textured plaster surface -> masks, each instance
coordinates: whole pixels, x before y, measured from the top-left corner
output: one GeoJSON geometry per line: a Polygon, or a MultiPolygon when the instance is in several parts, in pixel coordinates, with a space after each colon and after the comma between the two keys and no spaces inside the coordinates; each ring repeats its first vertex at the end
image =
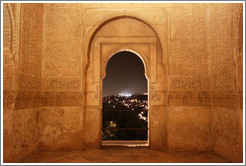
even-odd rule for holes
{"type": "Polygon", "coordinates": [[[17,162],[27,157],[35,152],[37,152],[38,148],[37,146],[38,144],[40,134],[38,129],[37,122],[38,122],[37,115],[37,109],[31,109],[22,109],[16,110],[13,114],[13,120],[12,137],[10,138],[12,143],[11,155],[14,156],[12,160],[15,162],[17,162]]]}
{"type": "Polygon", "coordinates": [[[242,162],[242,158],[240,156],[244,155],[243,154],[243,133],[242,126],[243,128],[242,119],[242,109],[217,108],[213,108],[211,116],[212,116],[212,127],[213,133],[212,131],[213,136],[212,139],[214,142],[213,149],[215,152],[228,159],[235,162],[242,162]]]}
{"type": "Polygon", "coordinates": [[[42,109],[41,107],[38,116],[39,125],[40,133],[39,150],[43,151],[74,150],[82,150],[82,139],[83,133],[82,129],[83,119],[82,111],[81,107],[58,107],[54,108],[44,107],[42,109]]]}
{"type": "Polygon", "coordinates": [[[168,115],[167,120],[168,118],[167,129],[168,136],[167,138],[168,150],[175,151],[210,151],[211,149],[211,137],[210,108],[198,107],[169,107],[168,110],[168,115]]]}

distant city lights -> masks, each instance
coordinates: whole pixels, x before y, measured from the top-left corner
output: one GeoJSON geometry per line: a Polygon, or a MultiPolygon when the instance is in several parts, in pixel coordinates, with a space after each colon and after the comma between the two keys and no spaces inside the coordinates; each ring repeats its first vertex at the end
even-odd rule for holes
{"type": "Polygon", "coordinates": [[[123,96],[128,97],[132,96],[132,94],[128,93],[119,93],[119,96],[123,96]]]}

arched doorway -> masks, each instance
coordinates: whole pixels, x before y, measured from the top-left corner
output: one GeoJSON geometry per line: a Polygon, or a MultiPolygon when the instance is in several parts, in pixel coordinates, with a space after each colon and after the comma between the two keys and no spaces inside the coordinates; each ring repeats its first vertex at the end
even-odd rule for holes
{"type": "Polygon", "coordinates": [[[108,60],[106,68],[106,75],[103,81],[103,103],[102,110],[103,114],[102,133],[102,146],[148,146],[148,83],[148,79],[145,74],[145,67],[141,57],[132,52],[128,51],[122,51],[116,53],[108,60]]]}
{"type": "Polygon", "coordinates": [[[166,148],[166,128],[167,130],[166,117],[167,91],[166,73],[165,73],[167,65],[163,64],[163,60],[162,50],[159,38],[157,34],[151,26],[144,21],[138,18],[129,16],[120,16],[108,20],[99,25],[92,35],[88,44],[88,56],[85,64],[84,65],[86,70],[84,76],[86,81],[84,84],[85,97],[84,104],[85,105],[84,110],[84,148],[97,148],[101,147],[102,134],[101,130],[102,126],[102,101],[103,79],[105,76],[105,71],[107,63],[111,56],[115,53],[123,50],[127,51],[128,50],[142,56],[140,56],[145,65],[145,73],[149,80],[149,146],[164,149],[166,148]]]}

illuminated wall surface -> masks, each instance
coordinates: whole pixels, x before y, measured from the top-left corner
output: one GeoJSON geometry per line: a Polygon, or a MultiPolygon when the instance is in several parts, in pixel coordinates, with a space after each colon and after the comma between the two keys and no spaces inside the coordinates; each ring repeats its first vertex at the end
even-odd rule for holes
{"type": "Polygon", "coordinates": [[[129,51],[139,56],[143,62],[148,83],[149,107],[149,148],[172,151],[212,151],[233,162],[242,162],[243,158],[243,5],[238,3],[214,4],[199,3],[189,4],[173,4],[169,3],[161,4],[119,4],[95,3],[71,4],[67,3],[55,4],[5,4],[3,6],[3,152],[4,162],[18,162],[38,151],[80,150],[94,148],[100,148],[102,137],[102,83],[106,73],[106,65],[111,56],[120,51],[129,51]]]}

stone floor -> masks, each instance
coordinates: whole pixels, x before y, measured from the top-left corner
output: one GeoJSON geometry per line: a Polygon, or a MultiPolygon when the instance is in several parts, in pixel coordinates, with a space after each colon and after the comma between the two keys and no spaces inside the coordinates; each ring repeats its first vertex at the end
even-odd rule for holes
{"type": "Polygon", "coordinates": [[[75,151],[67,152],[69,151],[57,152],[40,152],[31,156],[23,161],[23,163],[224,163],[229,162],[214,153],[202,152],[168,152],[155,150],[151,150],[146,147],[137,148],[121,147],[104,147],[100,149],[80,151],[75,151]]]}

